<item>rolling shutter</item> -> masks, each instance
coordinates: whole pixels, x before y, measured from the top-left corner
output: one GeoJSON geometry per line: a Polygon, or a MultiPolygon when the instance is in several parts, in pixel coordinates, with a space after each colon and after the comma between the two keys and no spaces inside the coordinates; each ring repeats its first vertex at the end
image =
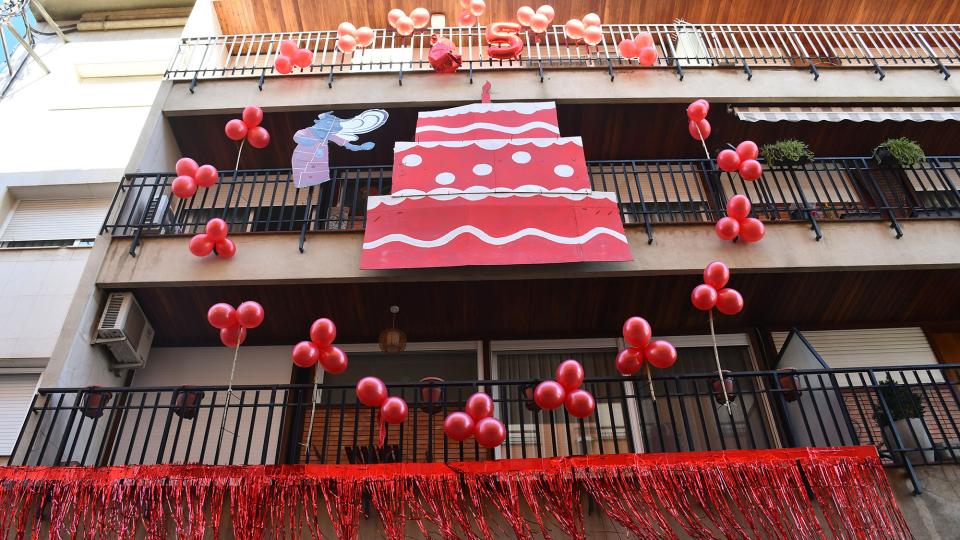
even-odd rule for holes
{"type": "MultiPolygon", "coordinates": [[[[903,365],[929,365],[939,363],[921,328],[917,327],[897,328],[815,331],[803,331],[803,335],[831,368],[860,367],[877,367],[903,365]]],[[[779,352],[788,332],[773,332],[772,337],[779,352]]]]}
{"type": "Polygon", "coordinates": [[[29,407],[35,389],[39,379],[39,374],[17,374],[15,375],[0,375],[0,456],[8,456],[12,451],[29,407]]]}
{"type": "Polygon", "coordinates": [[[98,234],[110,204],[110,199],[80,198],[78,199],[52,199],[38,200],[24,199],[19,201],[0,238],[3,242],[16,241],[64,240],[95,238],[98,234]]]}

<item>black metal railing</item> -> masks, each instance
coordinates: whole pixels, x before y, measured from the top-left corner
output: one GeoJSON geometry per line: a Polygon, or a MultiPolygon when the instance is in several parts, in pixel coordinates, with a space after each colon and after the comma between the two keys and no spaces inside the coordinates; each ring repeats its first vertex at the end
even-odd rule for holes
{"type": "Polygon", "coordinates": [[[315,395],[311,385],[235,386],[227,408],[227,386],[43,389],[35,396],[10,462],[19,465],[115,465],[173,463],[239,464],[416,462],[477,460],[636,452],[674,452],[863,445],[875,445],[886,463],[908,467],[957,461],[960,451],[960,403],[956,384],[959,365],[771,371],[725,373],[729,410],[717,374],[681,374],[653,378],[593,378],[583,384],[598,402],[594,414],[581,420],[563,410],[540,411],[532,399],[535,380],[410,383],[390,383],[391,394],[403,397],[409,403],[409,416],[404,424],[380,427],[376,410],[357,403],[353,386],[319,385],[315,395]],[[444,436],[442,422],[448,413],[462,409],[467,398],[478,390],[493,396],[497,416],[507,427],[507,440],[495,451],[480,448],[473,439],[458,444],[444,436]]]}
{"type": "MultiPolygon", "coordinates": [[[[900,238],[902,219],[960,217],[960,157],[932,157],[910,169],[879,167],[872,158],[817,158],[804,165],[768,167],[760,181],[746,182],[737,175],[718,171],[711,160],[648,160],[587,162],[594,190],[616,192],[624,224],[644,226],[651,243],[654,226],[673,223],[713,223],[725,214],[725,203],[733,194],[744,193],[752,199],[754,216],[765,221],[796,221],[809,223],[818,240],[822,236],[819,225],[821,221],[888,220],[900,238]]],[[[390,194],[392,169],[388,166],[332,168],[330,182],[305,189],[295,189],[290,169],[223,171],[219,181],[212,189],[200,188],[195,196],[185,200],[171,196],[170,185],[176,175],[169,173],[127,175],[120,184],[102,231],[115,235],[134,237],[133,251],[142,237],[165,234],[197,234],[211,217],[224,217],[234,233],[287,231],[299,233],[301,250],[308,232],[363,229],[368,196],[390,194]]]]}

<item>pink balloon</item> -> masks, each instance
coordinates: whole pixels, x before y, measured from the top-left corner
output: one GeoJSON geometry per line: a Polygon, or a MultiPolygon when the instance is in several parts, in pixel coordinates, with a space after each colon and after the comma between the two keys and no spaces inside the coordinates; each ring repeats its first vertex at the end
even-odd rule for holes
{"type": "Polygon", "coordinates": [[[229,232],[229,226],[222,218],[212,218],[207,223],[205,227],[205,231],[209,238],[215,241],[225,239],[229,232]]]}
{"type": "Polygon", "coordinates": [[[338,347],[332,346],[320,348],[320,356],[319,361],[324,370],[332,374],[338,374],[344,372],[348,366],[348,360],[346,354],[338,347]]]}
{"type": "Polygon", "coordinates": [[[229,304],[225,303],[216,303],[208,309],[207,317],[209,324],[215,328],[222,329],[233,327],[239,327],[235,308],[229,304]]]}
{"type": "Polygon", "coordinates": [[[726,210],[728,216],[739,221],[746,219],[751,210],[751,202],[747,196],[739,194],[731,197],[727,203],[726,210]]]}
{"type": "Polygon", "coordinates": [[[471,0],[469,5],[469,9],[472,15],[478,17],[482,16],[486,9],[486,5],[484,0],[471,0]]]}
{"type": "Polygon", "coordinates": [[[384,382],[380,378],[369,376],[361,379],[356,386],[356,394],[359,401],[363,404],[370,407],[381,407],[388,398],[388,391],[384,382]]]}
{"type": "Polygon", "coordinates": [[[259,106],[251,105],[244,108],[241,117],[244,124],[246,125],[249,130],[261,124],[264,116],[262,109],[259,106]]]}
{"type": "Polygon", "coordinates": [[[650,67],[656,65],[658,58],[658,53],[655,47],[651,46],[646,47],[640,47],[639,52],[639,62],[641,66],[650,67]]]}
{"type": "Polygon", "coordinates": [[[582,365],[574,359],[569,359],[562,362],[557,368],[555,374],[555,380],[559,383],[569,392],[579,388],[582,384],[584,377],[584,371],[582,365]]]}
{"type": "Polygon", "coordinates": [[[356,35],[357,45],[361,47],[368,47],[373,43],[375,38],[375,34],[374,30],[369,27],[364,26],[358,28],[356,35]]]}
{"type": "Polygon", "coordinates": [[[430,12],[425,8],[419,7],[411,10],[409,17],[414,22],[414,27],[418,29],[426,27],[430,22],[430,12]]]}
{"type": "Polygon", "coordinates": [[[247,136],[247,141],[255,148],[262,149],[269,145],[270,139],[270,134],[263,126],[257,126],[249,129],[247,136]]]}
{"type": "Polygon", "coordinates": [[[349,36],[353,37],[356,33],[357,29],[352,23],[348,22],[343,22],[339,24],[337,31],[337,37],[349,36]]]}
{"type": "Polygon", "coordinates": [[[307,68],[311,66],[313,62],[314,56],[312,51],[304,48],[297,51],[293,58],[293,64],[301,68],[307,68]]]}
{"type": "Polygon", "coordinates": [[[502,444],[506,437],[506,428],[500,420],[491,417],[487,417],[476,423],[475,432],[475,438],[480,445],[486,448],[494,448],[502,444]]]}
{"type": "Polygon", "coordinates": [[[741,142],[736,148],[736,151],[742,161],[747,160],[756,160],[759,155],[759,150],[757,144],[750,140],[741,142]]]}
{"type": "Polygon", "coordinates": [[[553,410],[559,407],[563,404],[566,397],[566,391],[562,385],[556,381],[548,380],[538,384],[534,390],[534,402],[540,409],[547,410],[553,410]]]}
{"type": "Polygon", "coordinates": [[[628,59],[637,58],[639,57],[639,49],[634,41],[629,39],[623,39],[618,45],[618,51],[621,57],[628,59]]]}
{"type": "Polygon", "coordinates": [[[397,20],[396,25],[396,29],[398,33],[402,36],[408,36],[413,33],[414,29],[414,25],[412,19],[406,16],[404,16],[397,20]]]}
{"type": "Polygon", "coordinates": [[[674,346],[670,343],[664,340],[658,340],[649,344],[645,351],[645,358],[653,366],[660,369],[670,368],[676,362],[677,356],[677,352],[674,346]]]}
{"type": "Polygon", "coordinates": [[[536,33],[544,33],[549,26],[549,21],[547,17],[543,14],[537,13],[531,18],[530,25],[530,29],[536,33]]]}
{"type": "Polygon", "coordinates": [[[565,408],[569,414],[577,418],[585,418],[593,414],[595,407],[595,400],[592,394],[585,390],[578,389],[569,393],[565,401],[565,408]]]}
{"type": "Polygon", "coordinates": [[[738,291],[730,288],[723,288],[718,291],[717,302],[716,306],[719,312],[726,315],[734,315],[742,311],[744,304],[743,298],[738,291]]]}
{"type": "Polygon", "coordinates": [[[201,233],[192,237],[189,243],[189,249],[192,254],[198,257],[204,257],[208,255],[212,252],[214,245],[214,241],[209,239],[206,234],[201,233]]]}
{"type": "Polygon", "coordinates": [[[463,10],[458,17],[458,22],[459,26],[464,27],[469,27],[475,25],[477,22],[477,18],[471,13],[467,10],[463,10]]]}
{"type": "Polygon", "coordinates": [[[194,177],[198,186],[206,188],[209,188],[216,184],[218,177],[218,172],[216,168],[209,164],[205,164],[197,169],[194,177]]]}
{"type": "Polygon", "coordinates": [[[291,57],[293,56],[298,48],[297,42],[293,40],[288,39],[281,41],[279,48],[279,54],[284,56],[291,57]]]}
{"type": "Polygon", "coordinates": [[[329,318],[321,318],[314,321],[311,326],[309,332],[309,336],[314,343],[321,347],[325,347],[332,344],[336,337],[336,326],[329,318]]]}
{"type": "Polygon", "coordinates": [[[720,169],[726,172],[734,172],[738,170],[741,161],[739,156],[734,150],[726,149],[720,152],[717,157],[717,164],[720,169]]]}
{"type": "Polygon", "coordinates": [[[319,350],[317,346],[311,342],[307,341],[301,341],[295,345],[292,351],[292,360],[295,365],[302,368],[309,368],[314,366],[319,360],[319,350]]]}
{"type": "Polygon", "coordinates": [[[753,218],[748,218],[740,222],[740,239],[746,243],[751,243],[760,241],[763,237],[765,233],[765,226],[759,219],[753,218]]]}
{"type": "Polygon", "coordinates": [[[233,348],[238,347],[245,341],[247,334],[247,329],[240,327],[233,327],[229,328],[220,329],[220,337],[221,341],[225,346],[233,348]]]}
{"type": "Polygon", "coordinates": [[[726,285],[730,277],[730,271],[725,263],[718,261],[713,261],[706,266],[703,273],[704,283],[716,289],[721,289],[726,285]]]}
{"type": "Polygon", "coordinates": [[[585,43],[591,46],[595,46],[602,42],[603,38],[602,30],[600,26],[594,26],[587,26],[583,33],[583,39],[585,43]]]}
{"type": "Polygon", "coordinates": [[[584,26],[601,26],[601,19],[599,15],[595,13],[587,13],[582,19],[584,26]]]}
{"type": "Polygon", "coordinates": [[[582,39],[584,31],[586,27],[584,23],[577,19],[570,19],[565,23],[564,28],[565,34],[570,38],[575,40],[582,39]]]}
{"type": "Polygon", "coordinates": [[[476,424],[473,418],[469,415],[463,412],[455,412],[448,415],[445,419],[443,425],[444,431],[448,438],[455,441],[460,442],[465,440],[474,435],[476,424]]]}
{"type": "MultiPolygon", "coordinates": [[[[356,48],[357,44],[356,38],[350,35],[340,37],[337,41],[337,46],[340,51],[344,53],[350,53],[356,48]]],[[[412,22],[410,27],[412,32],[412,22]]],[[[398,25],[398,32],[400,31],[398,25]]],[[[400,21],[397,22],[400,24],[400,21]]]]}
{"type": "Polygon", "coordinates": [[[199,166],[196,161],[188,157],[183,157],[176,162],[175,171],[177,176],[187,176],[191,177],[195,176],[199,166]]]}
{"type": "Polygon", "coordinates": [[[554,20],[555,16],[555,12],[554,8],[550,5],[542,5],[537,8],[536,13],[541,14],[547,17],[548,23],[550,23],[554,20]]]}
{"type": "Polygon", "coordinates": [[[745,180],[750,181],[754,181],[760,178],[763,173],[762,165],[757,161],[753,159],[748,159],[741,162],[739,169],[740,176],[745,180]]]}
{"type": "Polygon", "coordinates": [[[408,413],[408,406],[405,400],[399,397],[388,397],[381,407],[381,415],[385,423],[390,424],[401,424],[407,419],[408,413]]]}
{"type": "Polygon", "coordinates": [[[632,376],[639,372],[642,366],[644,359],[644,349],[631,347],[620,351],[616,359],[616,369],[622,374],[626,376],[632,376]]]}
{"type": "Polygon", "coordinates": [[[711,127],[708,120],[705,119],[698,122],[690,121],[688,123],[688,130],[691,136],[696,140],[705,140],[711,135],[711,127]]]}
{"type": "Polygon", "coordinates": [[[695,101],[687,106],[686,112],[689,120],[695,122],[699,122],[706,118],[708,112],[706,107],[702,102],[695,101]]]}
{"type": "Polygon", "coordinates": [[[197,192],[197,186],[193,177],[189,176],[177,176],[171,184],[171,191],[176,196],[184,199],[192,197],[197,192]]]}
{"type": "Polygon", "coordinates": [[[526,26],[530,26],[531,19],[536,12],[532,8],[528,6],[521,6],[517,12],[517,20],[521,25],[526,26]]]}
{"type": "Polygon", "coordinates": [[[645,47],[652,47],[654,44],[654,38],[650,32],[643,31],[638,34],[634,37],[634,40],[637,45],[638,49],[645,47]]]}
{"type": "Polygon", "coordinates": [[[235,141],[241,141],[247,136],[248,129],[241,119],[232,119],[225,124],[225,133],[228,138],[235,141]]]}
{"type": "Polygon", "coordinates": [[[256,328],[263,323],[265,316],[265,312],[263,308],[258,302],[252,301],[246,301],[237,306],[237,318],[240,326],[249,329],[256,328]]]}
{"type": "Polygon", "coordinates": [[[691,294],[691,301],[695,308],[705,311],[708,311],[716,305],[717,295],[717,290],[707,284],[701,284],[694,288],[691,294]]]}
{"type": "Polygon", "coordinates": [[[465,412],[471,416],[476,421],[489,417],[493,415],[494,407],[493,401],[487,393],[477,392],[470,396],[467,401],[465,407],[465,412]]]}
{"type": "Polygon", "coordinates": [[[232,258],[236,254],[237,250],[236,244],[230,238],[225,238],[220,240],[216,241],[215,246],[216,253],[218,257],[226,259],[232,258]]]}
{"type": "Polygon", "coordinates": [[[650,340],[652,335],[652,330],[650,324],[644,319],[638,316],[634,316],[627,319],[623,325],[622,332],[624,339],[631,347],[645,347],[650,340]]]}
{"type": "Polygon", "coordinates": [[[728,241],[735,239],[740,234],[740,222],[731,217],[722,217],[717,223],[715,227],[716,233],[720,239],[728,241]]]}
{"type": "Polygon", "coordinates": [[[387,15],[390,26],[395,28],[397,23],[400,18],[406,17],[406,13],[401,9],[397,8],[394,8],[389,11],[387,15]]]}

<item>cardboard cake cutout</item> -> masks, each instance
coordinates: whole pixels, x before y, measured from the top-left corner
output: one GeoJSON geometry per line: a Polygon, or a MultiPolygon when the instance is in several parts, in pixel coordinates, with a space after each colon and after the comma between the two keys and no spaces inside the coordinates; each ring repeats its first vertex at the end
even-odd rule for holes
{"type": "Polygon", "coordinates": [[[374,142],[367,142],[357,145],[352,143],[359,139],[358,135],[371,132],[384,125],[389,117],[387,111],[380,109],[369,109],[350,119],[342,119],[329,112],[319,114],[313,126],[299,130],[294,135],[294,140],[297,144],[292,155],[292,167],[295,186],[299,188],[322,184],[330,179],[329,170],[329,150],[328,143],[333,143],[352,151],[362,151],[371,150],[374,146],[374,142]]]}

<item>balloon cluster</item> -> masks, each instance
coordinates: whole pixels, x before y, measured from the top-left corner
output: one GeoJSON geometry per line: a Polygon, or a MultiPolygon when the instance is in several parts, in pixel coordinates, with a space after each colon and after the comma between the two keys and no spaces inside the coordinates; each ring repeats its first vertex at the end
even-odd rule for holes
{"type": "Polygon", "coordinates": [[[564,404],[568,413],[577,418],[586,418],[594,412],[595,406],[595,399],[591,393],[580,388],[584,378],[584,371],[582,366],[577,360],[569,359],[561,363],[556,370],[554,380],[544,381],[538,384],[534,390],[534,402],[540,409],[552,411],[564,404]]]}
{"type": "Polygon", "coordinates": [[[207,222],[205,229],[205,233],[198,234],[191,238],[189,245],[189,249],[192,254],[198,257],[205,257],[215,251],[216,255],[222,258],[227,259],[231,258],[236,254],[237,250],[236,244],[230,239],[227,236],[229,232],[229,226],[223,219],[217,218],[213,218],[207,222]]]}
{"type": "Polygon", "coordinates": [[[466,402],[464,412],[455,412],[448,415],[445,419],[443,425],[444,432],[450,439],[461,442],[474,435],[479,445],[487,448],[494,448],[502,444],[506,437],[506,428],[501,421],[493,417],[494,407],[493,401],[487,393],[477,392],[470,396],[466,402]]]}
{"type": "MultiPolygon", "coordinates": [[[[402,36],[408,36],[412,34],[415,29],[420,29],[424,28],[430,23],[431,15],[428,9],[421,7],[413,9],[408,16],[402,9],[394,8],[389,11],[387,16],[389,24],[402,36]]],[[[346,24],[350,23],[342,23],[341,28],[346,24]]]]}
{"type": "Polygon", "coordinates": [[[688,130],[691,136],[696,140],[703,141],[709,137],[711,133],[711,126],[709,122],[706,118],[709,112],[709,102],[704,99],[698,99],[688,106],[686,111],[688,119],[688,130]]]}
{"type": "Polygon", "coordinates": [[[677,361],[677,351],[671,343],[665,340],[652,340],[652,328],[646,320],[637,316],[626,319],[621,332],[628,347],[618,353],[616,360],[616,369],[625,376],[632,376],[639,372],[645,359],[654,367],[662,369],[671,367],[677,361]]]}
{"type": "MultiPolygon", "coordinates": [[[[553,7],[549,5],[541,5],[535,10],[529,6],[521,6],[517,12],[517,19],[520,24],[531,29],[535,33],[540,34],[546,32],[555,17],[555,11],[553,7]]],[[[581,35],[582,33],[582,24],[581,26],[581,35]]],[[[579,36],[573,39],[579,39],[579,36]]]]}
{"type": "MultiPolygon", "coordinates": [[[[374,32],[370,27],[364,26],[358,28],[349,22],[343,22],[338,26],[337,33],[337,46],[339,50],[345,53],[350,53],[357,47],[365,48],[372,44],[375,38],[374,32]]],[[[429,21],[429,11],[427,15],[429,21]]]]}
{"type": "Polygon", "coordinates": [[[484,0],[460,0],[459,3],[463,9],[458,17],[458,24],[461,26],[468,27],[477,24],[477,18],[482,16],[486,9],[486,5],[484,0]]]}
{"type": "Polygon", "coordinates": [[[177,161],[175,168],[177,176],[171,184],[171,191],[175,196],[186,199],[192,197],[197,191],[198,187],[210,188],[217,183],[219,173],[216,168],[211,165],[207,164],[201,166],[194,160],[188,157],[183,157],[177,161]]]}
{"type": "Polygon", "coordinates": [[[336,327],[331,319],[321,318],[313,322],[309,331],[310,340],[297,343],[292,350],[292,360],[295,365],[302,368],[310,368],[319,362],[322,368],[327,372],[333,374],[341,374],[347,369],[348,361],[346,353],[332,344],[336,337],[336,327]]]}
{"type": "Polygon", "coordinates": [[[723,262],[715,261],[708,264],[703,273],[704,283],[694,288],[691,294],[691,302],[698,310],[709,311],[716,307],[723,315],[734,315],[740,312],[744,306],[744,300],[740,293],[734,289],[725,287],[730,277],[730,270],[723,262]]]}
{"type": "Polygon", "coordinates": [[[366,406],[379,408],[381,417],[386,424],[399,424],[404,422],[408,415],[409,408],[405,400],[400,397],[389,397],[386,384],[377,377],[369,376],[361,379],[356,386],[356,394],[359,401],[366,406]]]}
{"type": "Polygon", "coordinates": [[[225,126],[225,133],[228,138],[235,141],[240,141],[245,139],[255,148],[264,148],[270,143],[270,136],[268,131],[260,125],[263,119],[263,112],[261,108],[255,105],[251,105],[244,108],[241,119],[232,119],[227,122],[225,126]]]}
{"type": "Polygon", "coordinates": [[[641,66],[651,67],[656,64],[658,57],[658,53],[654,43],[654,38],[650,33],[645,31],[638,34],[632,39],[624,39],[618,45],[618,51],[621,56],[627,59],[637,58],[641,66]]]}
{"type": "Polygon", "coordinates": [[[762,165],[756,160],[759,154],[759,150],[755,142],[749,141],[744,141],[737,145],[736,150],[726,149],[721,151],[717,157],[717,164],[720,169],[726,172],[738,172],[743,179],[749,181],[754,181],[760,178],[763,172],[762,165]]]}
{"type": "Polygon", "coordinates": [[[313,64],[314,53],[308,49],[299,47],[296,41],[290,39],[281,41],[278,54],[274,62],[274,67],[277,72],[281,74],[290,74],[294,65],[301,68],[306,68],[313,64]]]}
{"type": "Polygon", "coordinates": [[[723,240],[732,240],[738,237],[745,243],[757,242],[762,239],[765,233],[765,226],[759,219],[747,217],[751,210],[751,202],[745,195],[740,194],[732,196],[727,203],[726,210],[727,216],[720,219],[715,226],[717,236],[723,240]]]}
{"type": "Polygon", "coordinates": [[[236,308],[226,303],[217,303],[210,307],[207,314],[207,319],[210,325],[220,330],[220,340],[226,347],[238,347],[245,341],[248,329],[252,329],[261,325],[265,316],[264,308],[257,302],[253,301],[245,301],[236,308]]]}

